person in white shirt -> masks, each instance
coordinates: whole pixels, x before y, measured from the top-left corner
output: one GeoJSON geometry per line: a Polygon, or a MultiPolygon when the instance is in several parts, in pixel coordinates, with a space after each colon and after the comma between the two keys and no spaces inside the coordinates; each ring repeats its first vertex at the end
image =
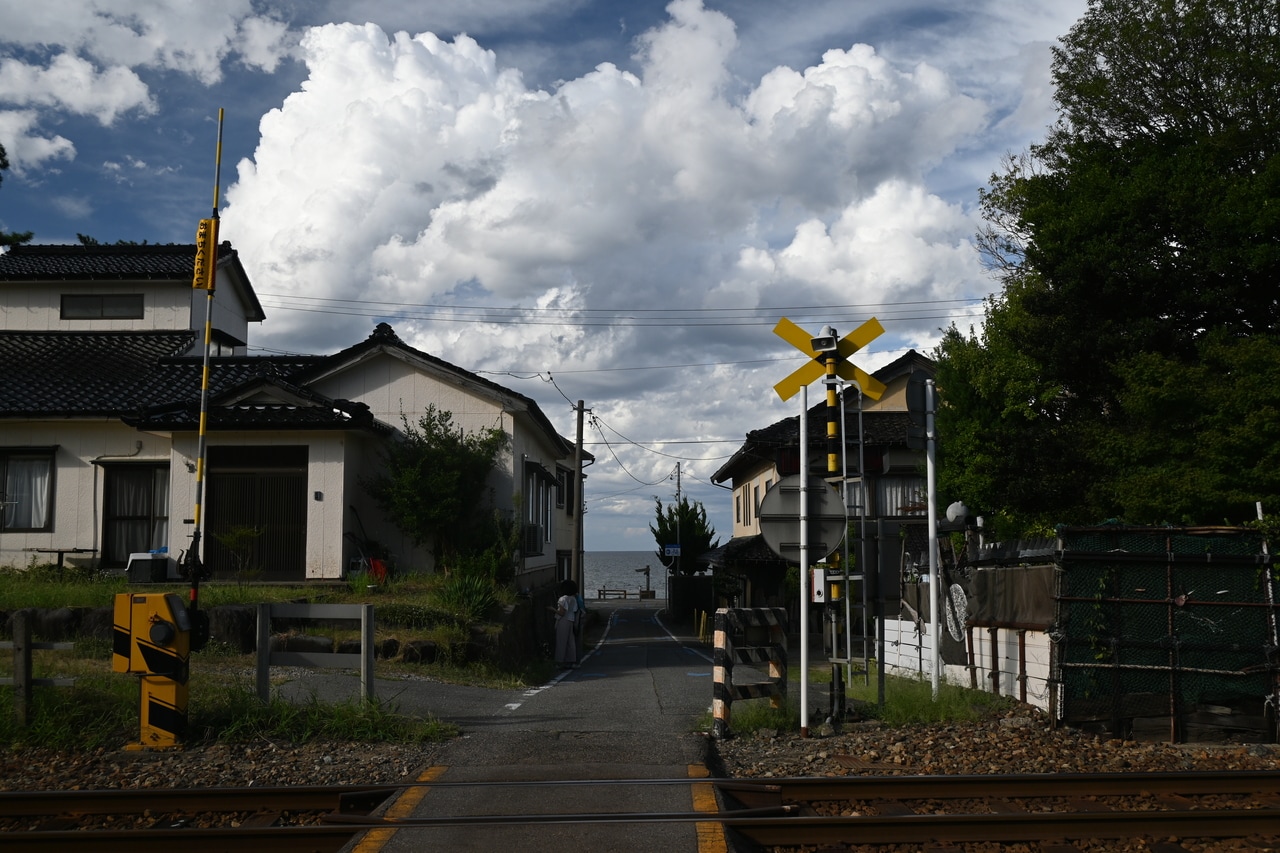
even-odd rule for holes
{"type": "Polygon", "coordinates": [[[569,668],[577,665],[577,640],[575,630],[578,611],[576,583],[571,580],[564,580],[560,587],[561,594],[556,604],[555,641],[555,661],[562,668],[569,668]]]}

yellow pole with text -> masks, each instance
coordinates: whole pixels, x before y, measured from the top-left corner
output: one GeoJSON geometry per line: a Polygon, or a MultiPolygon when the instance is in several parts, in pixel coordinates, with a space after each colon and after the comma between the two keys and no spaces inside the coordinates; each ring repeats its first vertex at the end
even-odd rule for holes
{"type": "Polygon", "coordinates": [[[199,608],[199,583],[207,574],[200,555],[204,482],[206,474],[208,410],[213,303],[216,284],[218,243],[220,175],[223,119],[224,111],[220,108],[218,114],[218,125],[212,216],[199,222],[193,288],[206,290],[206,308],[196,462],[192,541],[183,561],[183,573],[190,584],[188,610],[191,615],[193,649],[202,648],[208,638],[208,618],[199,608]]]}

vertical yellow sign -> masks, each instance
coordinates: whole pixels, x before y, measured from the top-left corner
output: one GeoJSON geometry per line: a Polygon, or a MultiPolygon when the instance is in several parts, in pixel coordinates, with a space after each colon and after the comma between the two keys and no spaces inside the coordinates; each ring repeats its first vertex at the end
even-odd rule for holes
{"type": "Polygon", "coordinates": [[[211,291],[215,289],[218,228],[218,218],[200,219],[197,233],[193,285],[193,289],[202,289],[211,291]]]}

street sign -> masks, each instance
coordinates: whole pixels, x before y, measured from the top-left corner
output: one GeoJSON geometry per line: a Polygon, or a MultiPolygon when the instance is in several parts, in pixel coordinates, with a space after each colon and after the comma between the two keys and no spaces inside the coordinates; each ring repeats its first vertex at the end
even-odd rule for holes
{"type": "MultiPolygon", "coordinates": [[[[800,475],[790,475],[769,487],[761,502],[758,515],[761,533],[766,543],[777,556],[794,563],[800,563],[800,528],[799,515],[802,479],[800,475]]],[[[808,559],[812,562],[824,559],[839,547],[845,534],[847,523],[847,511],[840,495],[820,477],[810,476],[805,494],[807,499],[808,559]]]]}
{"type": "MultiPolygon", "coordinates": [[[[883,328],[876,318],[871,318],[837,342],[835,371],[837,376],[850,381],[856,381],[865,396],[878,400],[887,388],[882,383],[848,361],[849,357],[883,333],[883,328]]],[[[812,347],[814,337],[801,327],[784,317],[775,326],[774,333],[813,359],[773,386],[782,400],[788,400],[804,386],[809,385],[824,375],[825,369],[821,354],[812,347]]]]}
{"type": "Polygon", "coordinates": [[[676,557],[681,556],[681,545],[664,545],[664,556],[671,557],[676,557]]]}

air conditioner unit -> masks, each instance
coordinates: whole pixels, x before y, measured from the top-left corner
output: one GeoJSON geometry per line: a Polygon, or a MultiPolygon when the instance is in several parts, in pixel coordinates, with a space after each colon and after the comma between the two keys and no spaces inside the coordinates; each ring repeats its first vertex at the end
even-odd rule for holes
{"type": "Polygon", "coordinates": [[[523,541],[525,555],[541,555],[544,551],[544,537],[542,527],[536,524],[525,524],[523,535],[524,543],[523,541]]]}

